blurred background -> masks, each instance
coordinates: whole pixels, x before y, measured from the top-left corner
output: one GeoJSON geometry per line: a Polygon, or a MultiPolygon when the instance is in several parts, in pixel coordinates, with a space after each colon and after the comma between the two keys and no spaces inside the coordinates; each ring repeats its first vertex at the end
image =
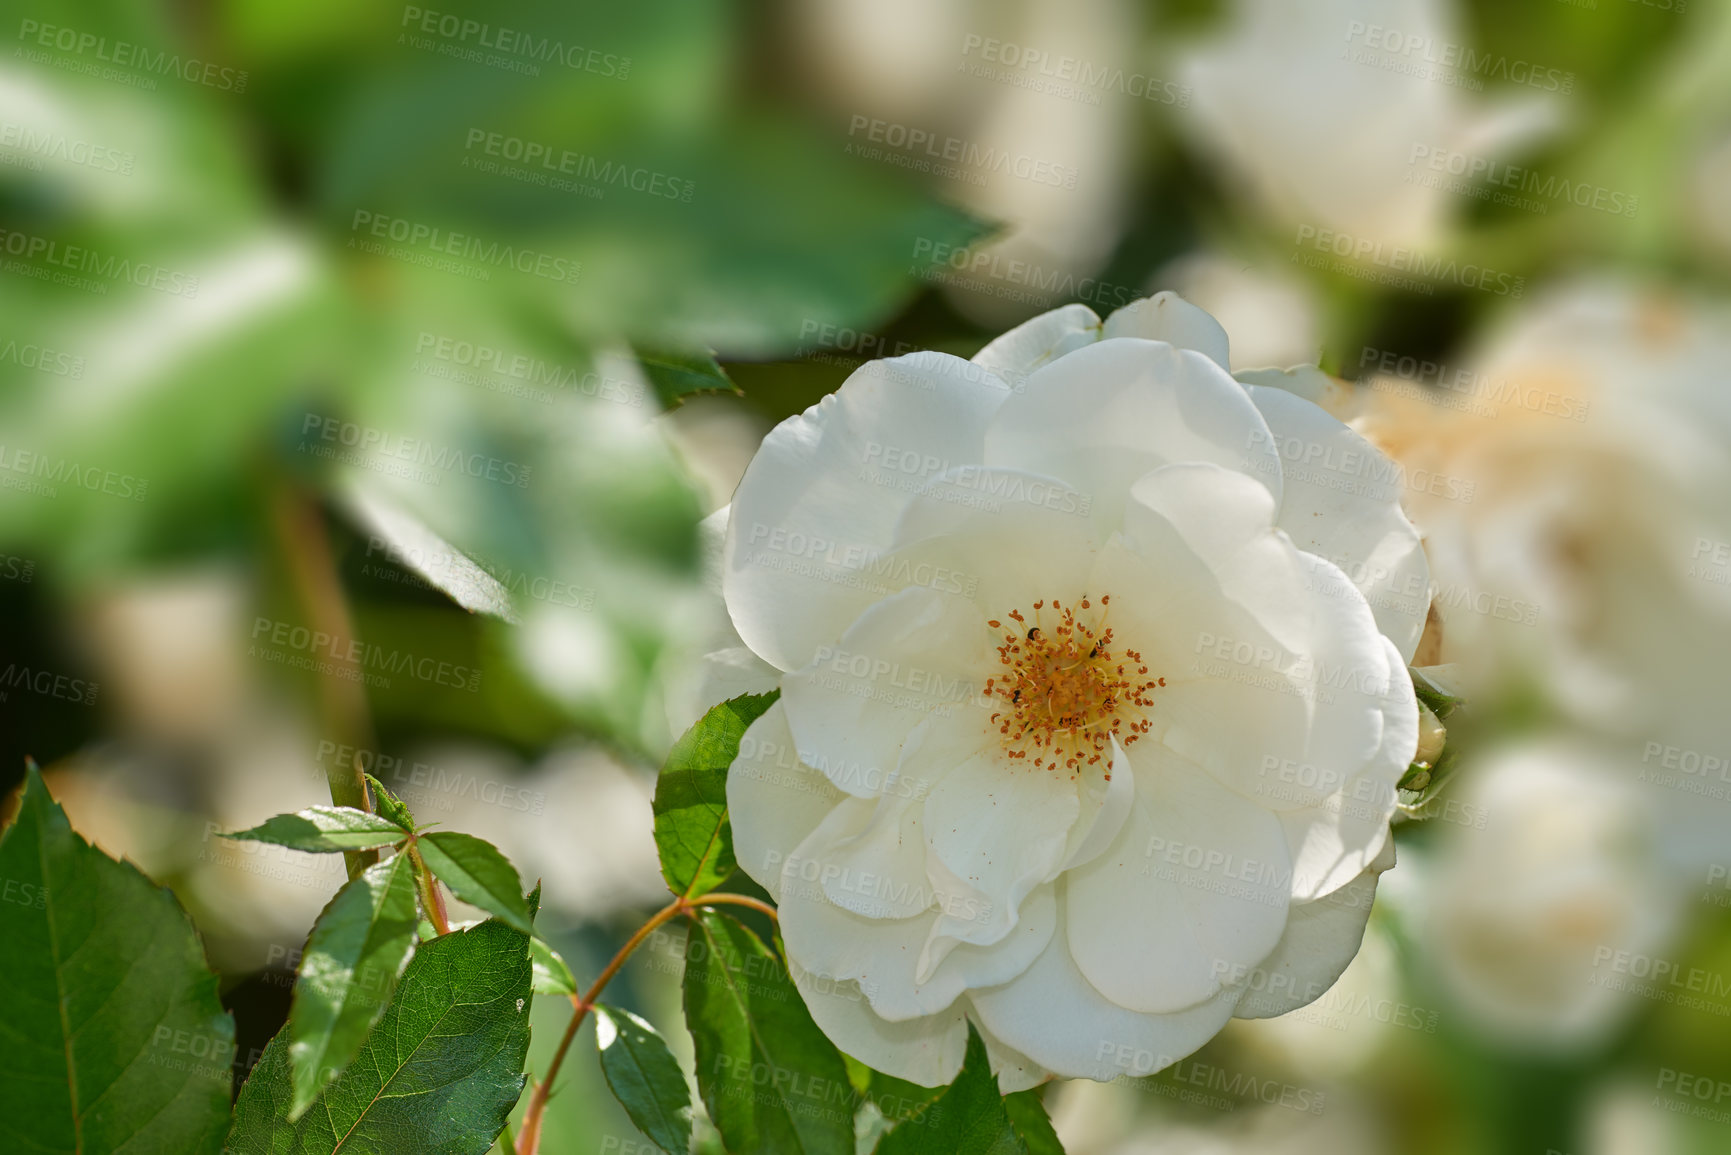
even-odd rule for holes
{"type": "MultiPolygon", "coordinates": [[[[548,2],[329,0],[2,0],[0,70],[0,787],[11,791],[34,756],[83,834],[172,887],[198,923],[240,1029],[236,1078],[285,1018],[298,949],[342,875],[336,861],[213,836],[329,797],[326,777],[361,763],[427,819],[493,839],[546,888],[541,926],[584,980],[659,901],[648,797],[659,758],[699,707],[695,670],[722,612],[704,580],[698,519],[724,504],[763,432],[837,387],[862,360],[931,347],[969,357],[995,333],[1073,300],[1100,312],[1173,288],[1223,320],[1237,369],[1316,360],[1343,383],[1327,403],[1396,457],[1433,564],[1433,620],[1419,660],[1470,701],[1449,720],[1453,758],[1399,841],[1359,958],[1329,995],[1282,1020],[1236,1023],[1197,1055],[1154,1079],[1052,1086],[1046,1100],[1073,1155],[1455,1153],[1658,1155],[1731,1151],[1731,5],[1710,0],[864,0],[548,2]]],[[[587,1062],[572,1062],[548,1115],[548,1151],[630,1151],[638,1138],[587,1062]]],[[[637,954],[611,995],[676,1033],[680,938],[637,954]]],[[[568,1010],[541,999],[533,1052],[543,1067],[568,1010]]]]}

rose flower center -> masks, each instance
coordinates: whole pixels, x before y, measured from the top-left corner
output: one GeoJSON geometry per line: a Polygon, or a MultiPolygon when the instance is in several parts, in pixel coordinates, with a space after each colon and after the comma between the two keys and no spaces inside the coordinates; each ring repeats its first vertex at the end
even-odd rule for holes
{"type": "Polygon", "coordinates": [[[1112,630],[1105,624],[1110,595],[1100,597],[1097,618],[1093,601],[1085,595],[1078,606],[1063,608],[1057,600],[1034,602],[1032,624],[1018,608],[1008,612],[1011,627],[990,619],[989,627],[1006,631],[997,652],[1004,671],[988,680],[985,692],[999,708],[992,716],[1009,758],[1031,760],[1036,768],[1068,771],[1073,778],[1081,767],[1101,764],[1109,780],[1111,739],[1115,736],[1123,747],[1132,744],[1152,727],[1144,712],[1153,705],[1153,691],[1165,685],[1164,678],[1152,677],[1140,653],[1128,648],[1114,654],[1112,630]]]}

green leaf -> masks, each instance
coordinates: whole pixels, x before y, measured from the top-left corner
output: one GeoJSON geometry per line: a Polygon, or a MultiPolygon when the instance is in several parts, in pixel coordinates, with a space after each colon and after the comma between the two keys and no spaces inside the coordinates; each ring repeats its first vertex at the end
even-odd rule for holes
{"type": "Polygon", "coordinates": [[[635,351],[639,362],[664,407],[673,408],[689,395],[704,392],[729,392],[737,395],[741,392],[715,358],[713,352],[707,350],[694,352],[654,351],[639,349],[635,351]]]}
{"type": "Polygon", "coordinates": [[[367,479],[354,478],[343,488],[347,509],[399,565],[407,567],[468,612],[489,614],[508,622],[517,622],[508,590],[492,575],[408,511],[397,506],[367,479]]]}
{"type": "Polygon", "coordinates": [[[395,824],[406,832],[413,832],[415,828],[413,816],[408,806],[392,793],[370,774],[365,774],[365,779],[371,788],[373,795],[375,808],[380,816],[395,824]]]}
{"type": "Polygon", "coordinates": [[[490,919],[473,928],[438,937],[417,950],[381,1020],[368,1035],[356,1059],[323,1091],[314,1107],[292,1123],[286,1116],[293,1093],[284,1033],[272,1040],[237,1100],[227,1148],[238,1155],[330,1155],[334,1152],[404,1152],[483,1155],[498,1135],[524,1087],[531,997],[527,936],[490,919]]]}
{"type": "Polygon", "coordinates": [[[498,849],[484,840],[469,834],[452,831],[439,831],[419,837],[417,846],[429,869],[460,899],[499,917],[524,934],[532,934],[531,918],[518,872],[498,849]]]}
{"type": "Polygon", "coordinates": [[[1005,1096],[1003,1100],[1012,1128],[1025,1144],[1030,1155],[1064,1155],[1064,1150],[1044,1106],[1041,1088],[1032,1088],[1005,1096]]]}
{"type": "Polygon", "coordinates": [[[404,831],[389,818],[350,807],[338,806],[316,806],[291,814],[280,814],[255,827],[223,836],[231,839],[260,841],[308,852],[335,852],[370,849],[392,845],[405,837],[404,831]]]}
{"type": "Polygon", "coordinates": [[[76,834],[33,766],[29,768],[17,819],[0,840],[0,873],[6,901],[0,903],[0,984],[6,1007],[0,1034],[0,1150],[43,1152],[216,1152],[225,1126],[234,1054],[232,1017],[222,1009],[196,931],[167,888],[159,888],[129,863],[113,861],[76,834]]]}
{"type": "Polygon", "coordinates": [[[417,914],[412,862],[400,853],[384,863],[374,865],[340,889],[315,922],[299,968],[288,1023],[294,1094],[289,1116],[296,1119],[315,1100],[320,1090],[352,1061],[373,1024],[380,1018],[414,949],[417,914]]]}
{"type": "Polygon", "coordinates": [[[654,830],[663,876],[673,893],[693,898],[716,888],[735,868],[726,798],[726,776],[746,729],[774,703],[779,691],[766,694],[742,695],[713,707],[674,745],[659,775],[654,796],[654,830]]]}
{"type": "Polygon", "coordinates": [[[538,936],[533,936],[530,942],[529,954],[533,971],[533,990],[538,994],[571,995],[576,993],[576,981],[566,962],[554,949],[538,936]]]}
{"type": "Polygon", "coordinates": [[[639,1130],[670,1155],[684,1155],[690,1148],[692,1126],[689,1087],[667,1044],[648,1022],[626,1010],[596,1005],[597,1037],[601,1068],[610,1088],[639,1130]]]}
{"type": "Polygon", "coordinates": [[[979,1034],[970,1021],[967,1052],[959,1076],[920,1120],[894,1128],[877,1146],[875,1155],[1031,1155],[1031,1148],[1014,1126],[979,1034]]]}
{"type": "Polygon", "coordinates": [[[884,1117],[891,1122],[898,1122],[922,1115],[944,1091],[943,1087],[928,1088],[875,1070],[853,1058],[844,1054],[851,1080],[863,1098],[875,1104],[884,1117]]]}
{"type": "Polygon", "coordinates": [[[1421,669],[1417,667],[1409,667],[1409,671],[1416,695],[1419,701],[1434,712],[1438,719],[1446,719],[1453,710],[1466,701],[1464,697],[1452,694],[1447,691],[1421,669]]]}
{"type": "Polygon", "coordinates": [[[706,909],[698,915],[689,932],[683,989],[686,1018],[695,1046],[697,1082],[704,1102],[731,1155],[854,1155],[854,1094],[842,1056],[812,1020],[801,997],[778,958],[744,925],[718,912],[706,909]]]}

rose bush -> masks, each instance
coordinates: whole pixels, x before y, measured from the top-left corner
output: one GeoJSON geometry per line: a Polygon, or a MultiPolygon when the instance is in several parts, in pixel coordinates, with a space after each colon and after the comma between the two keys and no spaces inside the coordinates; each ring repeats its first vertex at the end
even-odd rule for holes
{"type": "Polygon", "coordinates": [[[1386,457],[1311,401],[1329,382],[1313,367],[1228,374],[1226,336],[1213,318],[1168,293],[1099,317],[1076,304],[1037,317],[992,342],[971,361],[926,352],[861,366],[835,394],[771,431],[737,487],[721,550],[721,590],[742,645],[711,654],[710,695],[778,684],[782,697],[745,735],[727,783],[737,860],[777,899],[789,966],[818,1024],[845,1050],[882,1071],[929,1086],[952,1080],[963,1058],[967,1018],[978,1024],[1006,1092],[1056,1074],[1104,1079],[1154,1071],[1197,1049],[1230,1018],[1279,1015],[1321,995],[1356,953],[1379,874],[1393,863],[1388,821],[1418,738],[1410,660],[1428,609],[1428,569],[1417,534],[1400,509],[1401,481],[1386,457]],[[1411,596],[1367,600],[1391,582],[1411,596]]]}

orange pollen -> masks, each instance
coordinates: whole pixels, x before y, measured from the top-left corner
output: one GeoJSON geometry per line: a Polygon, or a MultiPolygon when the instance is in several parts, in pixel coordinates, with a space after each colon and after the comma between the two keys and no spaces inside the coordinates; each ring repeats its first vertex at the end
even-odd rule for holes
{"type": "MultiPolygon", "coordinates": [[[[1010,759],[1028,760],[1037,768],[1065,771],[1073,777],[1084,767],[1099,765],[1109,780],[1111,739],[1116,736],[1121,746],[1130,746],[1153,727],[1144,714],[1153,704],[1153,691],[1165,685],[1165,678],[1148,676],[1147,663],[1135,649],[1113,654],[1113,631],[1105,624],[1110,596],[1099,597],[1099,617],[1090,624],[1078,619],[1076,608],[1063,608],[1057,600],[1033,602],[1033,625],[1016,609],[1005,616],[1017,626],[1005,631],[997,653],[1005,670],[987,681],[986,696],[1001,700],[1002,707],[991,716],[1010,759]]],[[[1082,611],[1092,611],[1095,602],[1085,595],[1080,602],[1082,611]]],[[[992,629],[1004,629],[1002,622],[994,618],[987,623],[992,629]]]]}

